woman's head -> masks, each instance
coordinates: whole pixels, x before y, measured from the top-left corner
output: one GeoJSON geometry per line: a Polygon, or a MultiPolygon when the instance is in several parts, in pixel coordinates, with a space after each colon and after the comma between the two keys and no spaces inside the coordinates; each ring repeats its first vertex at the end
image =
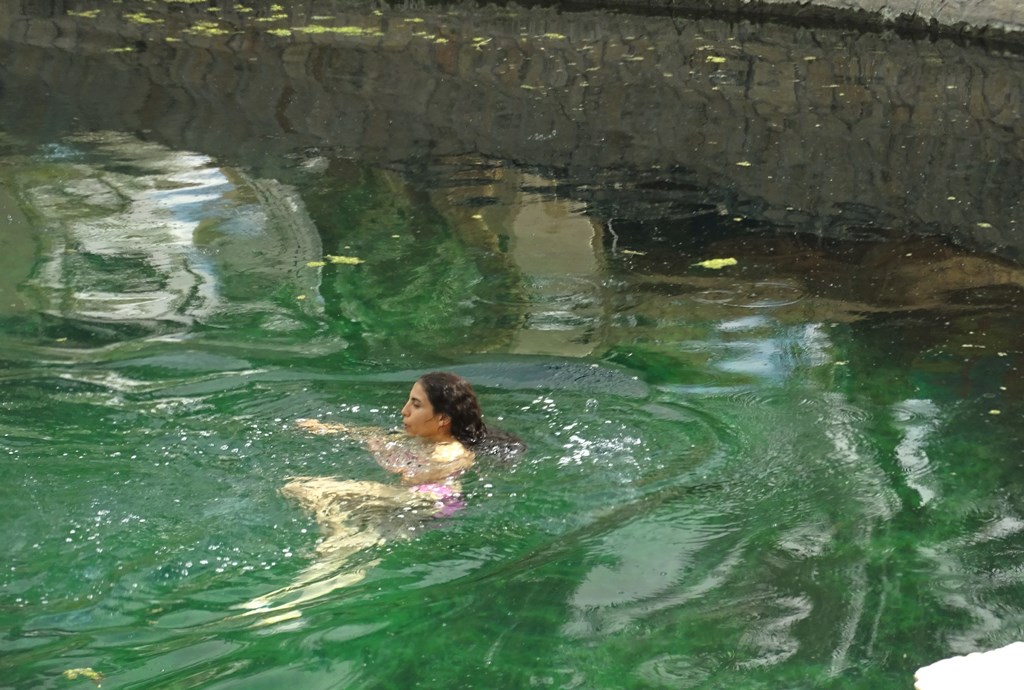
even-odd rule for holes
{"type": "Polygon", "coordinates": [[[477,398],[469,382],[456,374],[445,372],[431,372],[422,376],[418,379],[402,412],[406,428],[411,434],[428,438],[446,432],[464,445],[470,446],[475,444],[487,434],[477,398]]]}

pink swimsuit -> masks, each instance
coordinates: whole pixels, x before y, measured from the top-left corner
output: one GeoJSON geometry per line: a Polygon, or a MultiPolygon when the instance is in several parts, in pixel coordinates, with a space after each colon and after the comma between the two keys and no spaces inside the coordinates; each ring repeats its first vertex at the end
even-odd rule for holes
{"type": "Polygon", "coordinates": [[[441,483],[429,483],[412,486],[411,491],[430,494],[438,499],[435,504],[439,511],[432,516],[437,518],[448,517],[452,515],[466,506],[466,502],[464,501],[460,492],[450,485],[441,483]]]}

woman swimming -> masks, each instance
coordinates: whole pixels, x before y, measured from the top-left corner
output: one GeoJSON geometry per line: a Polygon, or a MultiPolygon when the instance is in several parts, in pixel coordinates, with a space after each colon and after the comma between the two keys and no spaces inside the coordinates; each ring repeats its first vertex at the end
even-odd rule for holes
{"type": "Polygon", "coordinates": [[[421,376],[414,384],[401,411],[405,433],[419,441],[414,444],[387,434],[378,429],[304,419],[297,420],[299,427],[317,433],[344,433],[365,442],[377,461],[384,469],[401,475],[401,482],[422,493],[430,493],[432,486],[447,497],[458,476],[474,464],[475,454],[472,448],[487,434],[477,398],[469,382],[457,375],[445,372],[432,372],[421,376]]]}
{"type": "Polygon", "coordinates": [[[478,452],[520,453],[525,446],[517,437],[487,428],[474,390],[466,379],[449,372],[431,372],[420,377],[413,385],[401,412],[406,438],[379,429],[311,419],[298,419],[298,427],[318,434],[343,433],[365,443],[381,467],[400,476],[400,486],[370,481],[342,480],[323,477],[296,477],[280,490],[315,515],[324,535],[317,548],[320,558],[288,586],[242,605],[253,613],[268,613],[288,609],[288,613],[267,618],[264,624],[300,615],[293,607],[363,579],[366,569],[344,570],[350,555],[395,539],[410,539],[425,519],[450,516],[464,506],[460,476],[474,464],[478,452]]]}

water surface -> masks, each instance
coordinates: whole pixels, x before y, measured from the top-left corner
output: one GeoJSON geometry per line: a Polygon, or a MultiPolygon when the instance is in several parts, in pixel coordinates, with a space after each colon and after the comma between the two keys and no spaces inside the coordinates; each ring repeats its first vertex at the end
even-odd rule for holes
{"type": "MultiPolygon", "coordinates": [[[[77,121],[55,109],[45,127],[9,96],[17,70],[4,60],[6,130],[0,140],[0,379],[0,476],[5,510],[0,521],[0,667],[5,687],[69,687],[64,670],[91,667],[109,688],[260,687],[864,688],[909,687],[914,669],[948,655],[1000,646],[1020,638],[1024,508],[1021,504],[1021,270],[1002,249],[912,225],[882,199],[857,209],[859,233],[795,221],[816,216],[801,180],[755,202],[727,176],[756,171],[730,162],[715,185],[689,170],[645,167],[642,175],[566,160],[562,167],[498,156],[493,145],[404,150],[308,148],[270,138],[266,150],[230,155],[200,140],[234,136],[228,128],[139,131],[122,108],[71,99],[77,121]],[[486,461],[466,480],[468,507],[454,517],[356,554],[348,565],[366,576],[298,608],[301,615],[276,622],[241,614],[240,604],[288,584],[316,559],[316,521],[278,492],[290,476],[309,475],[388,481],[362,448],[344,438],[306,435],[293,425],[302,416],[392,426],[414,376],[436,367],[458,371],[474,381],[490,422],[522,435],[531,449],[518,463],[486,461]],[[713,257],[737,260],[717,271],[697,264],[713,257]]],[[[985,199],[1003,183],[971,158],[961,193],[985,199]]],[[[887,164],[869,156],[864,176],[880,179],[887,164]]],[[[956,53],[949,62],[1010,58],[956,53]]],[[[14,54],[59,60],[21,45],[14,54]]],[[[998,164],[1016,166],[1012,150],[998,164]]]]}

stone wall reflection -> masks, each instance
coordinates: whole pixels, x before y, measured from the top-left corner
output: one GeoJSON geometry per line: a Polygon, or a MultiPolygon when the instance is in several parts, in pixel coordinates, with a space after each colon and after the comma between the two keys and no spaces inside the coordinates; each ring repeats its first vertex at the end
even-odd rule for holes
{"type": "Polygon", "coordinates": [[[915,233],[947,235],[975,248],[1020,258],[1024,161],[1024,71],[1019,57],[937,42],[912,42],[881,34],[659,17],[457,6],[438,10],[386,9],[332,14],[328,3],[295,3],[286,16],[269,10],[208,12],[201,6],[69,2],[23,14],[7,9],[0,12],[0,105],[5,126],[49,130],[68,126],[140,130],[172,147],[199,151],[254,168],[309,147],[383,164],[467,153],[558,171],[576,187],[612,189],[624,217],[649,215],[652,207],[634,193],[639,180],[662,180],[670,173],[680,195],[700,195],[724,214],[741,213],[791,230],[843,237],[915,233]]]}
{"type": "Polygon", "coordinates": [[[48,323],[65,323],[70,331],[104,340],[130,334],[183,333],[196,324],[223,323],[222,313],[229,310],[236,322],[257,318],[265,336],[299,329],[303,313],[317,317],[322,310],[317,299],[316,275],[306,264],[323,256],[319,237],[296,191],[273,180],[252,178],[241,171],[219,166],[203,155],[168,149],[122,133],[96,132],[63,138],[34,156],[18,155],[14,142],[0,159],[0,217],[6,219],[0,264],[5,270],[0,285],[0,318],[13,317],[10,328],[24,327],[36,312],[48,323]],[[273,296],[284,289],[299,298],[282,307],[273,296]]]}

